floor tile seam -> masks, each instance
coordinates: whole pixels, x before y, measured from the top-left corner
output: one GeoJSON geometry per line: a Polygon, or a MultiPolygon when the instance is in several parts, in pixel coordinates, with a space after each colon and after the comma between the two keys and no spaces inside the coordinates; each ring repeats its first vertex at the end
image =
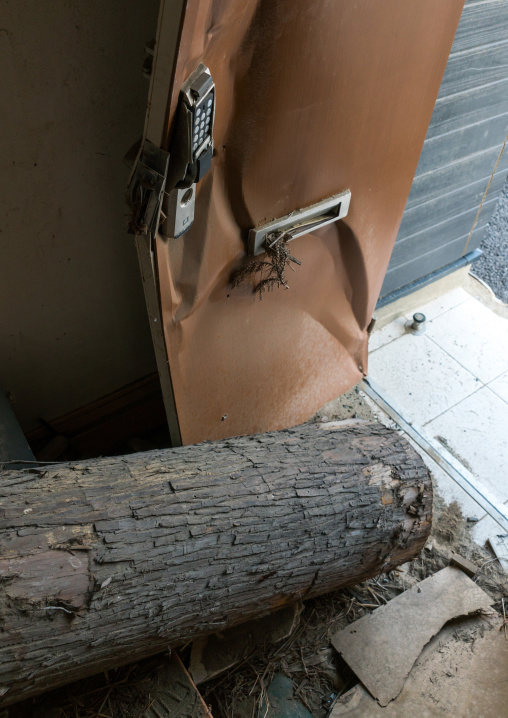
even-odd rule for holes
{"type": "MultiPolygon", "coordinates": [[[[462,300],[457,304],[452,307],[450,307],[432,318],[433,319],[428,320],[429,324],[436,320],[438,318],[442,316],[465,303],[470,301],[475,298],[471,297],[462,300]]],[[[373,350],[369,351],[369,354],[374,352],[390,344],[404,336],[409,332],[405,331],[402,335],[395,337],[373,350]]],[[[406,314],[400,315],[401,317],[403,316],[406,321],[411,321],[411,310],[406,314]]],[[[397,320],[394,319],[385,327],[397,320]]],[[[379,330],[379,332],[383,331],[384,327],[379,330]]]]}
{"type": "Polygon", "coordinates": [[[499,379],[505,375],[508,375],[508,370],[505,370],[499,375],[485,384],[485,387],[490,389],[490,391],[494,393],[499,398],[507,404],[508,404],[508,401],[499,395],[495,390],[490,387],[490,383],[491,384],[499,379]]]}
{"type": "MultiPolygon", "coordinates": [[[[436,320],[441,317],[466,303],[471,301],[472,297],[467,298],[462,300],[458,303],[453,306],[446,309],[437,315],[427,320],[429,325],[436,320]]],[[[428,302],[429,305],[432,302],[428,302]]],[[[435,301],[434,299],[430,301],[435,301]]]]}
{"type": "MultiPolygon", "coordinates": [[[[506,405],[508,406],[508,401],[507,401],[502,397],[497,394],[487,383],[486,385],[485,383],[484,388],[489,390],[491,394],[492,394],[506,405]]],[[[496,380],[491,380],[494,381],[496,380]]]]}
{"type": "MultiPolygon", "coordinates": [[[[439,418],[456,407],[466,399],[470,397],[475,393],[476,393],[485,387],[481,386],[483,387],[478,387],[475,391],[470,394],[457,402],[442,412],[432,419],[425,423],[419,424],[423,430],[428,431],[430,427],[428,425],[434,420],[439,418]]],[[[480,483],[483,483],[483,479],[477,472],[473,471],[466,466],[458,457],[453,454],[451,455],[467,470],[471,472],[480,483]]],[[[407,414],[402,417],[409,425],[413,426],[414,419],[413,421],[407,414]]],[[[490,490],[496,493],[499,489],[492,484],[490,487],[490,490]]],[[[451,453],[449,449],[444,445],[442,445],[445,450],[451,453]]],[[[431,434],[433,438],[441,444],[437,438],[431,434]]],[[[490,484],[489,480],[486,478],[487,484],[490,484]]],[[[462,489],[467,496],[469,496],[466,491],[462,489]]],[[[400,406],[401,409],[404,410],[404,406],[400,406]]],[[[508,499],[507,501],[504,503],[508,503],[508,499]]]]}
{"type": "MultiPolygon", "coordinates": [[[[427,439],[429,441],[436,440],[441,446],[443,451],[453,457],[453,459],[461,465],[465,471],[472,475],[478,484],[484,488],[494,496],[500,504],[508,505],[508,498],[505,499],[500,492],[500,490],[496,483],[480,474],[477,469],[474,469],[465,465],[458,456],[451,452],[447,446],[442,444],[428,431],[428,427],[421,426],[422,433],[427,439]]],[[[464,488],[457,484],[461,490],[481,507],[482,511],[486,511],[464,488]]],[[[495,520],[487,511],[486,515],[491,517],[495,520]]]]}
{"type": "Polygon", "coordinates": [[[409,435],[423,450],[426,454],[433,458],[432,452],[441,457],[450,468],[441,467],[459,487],[495,521],[504,529],[507,520],[504,514],[496,506],[508,505],[508,501],[498,495],[498,489],[488,481],[479,481],[476,474],[468,469],[443,446],[439,449],[421,425],[409,423],[404,417],[401,407],[396,404],[394,408],[390,403],[386,404],[387,400],[393,402],[390,398],[386,399],[382,387],[377,388],[374,379],[372,386],[367,378],[363,383],[365,392],[388,416],[399,424],[400,431],[409,435]],[[463,486],[463,480],[472,489],[472,493],[463,486]],[[496,517],[496,512],[500,515],[501,521],[496,517]],[[476,494],[481,498],[481,502],[476,498],[476,494]],[[418,440],[418,436],[422,439],[422,443],[418,440]],[[486,503],[490,509],[482,504],[486,503]],[[384,406],[388,405],[388,411],[384,406]]]}
{"type": "MultiPolygon", "coordinates": [[[[416,418],[412,417],[404,416],[404,419],[410,424],[417,422],[422,428],[425,427],[433,421],[452,409],[454,408],[477,392],[487,387],[483,384],[476,386],[474,390],[468,393],[457,401],[449,406],[445,409],[426,421],[420,421],[418,422],[416,418]]],[[[366,375],[370,377],[377,383],[378,381],[370,372],[366,375]]],[[[496,393],[491,390],[489,391],[494,394],[496,393]]],[[[381,381],[378,385],[382,386],[381,381]]],[[[401,408],[406,409],[402,405],[401,408]]],[[[387,388],[383,390],[388,391],[387,388]]]]}
{"type": "MultiPolygon", "coordinates": [[[[434,325],[437,330],[441,327],[437,324],[437,320],[442,319],[449,312],[444,312],[440,316],[428,320],[428,325],[430,326],[434,325]]],[[[502,328],[496,327],[491,332],[492,335],[496,335],[504,333],[508,326],[503,326],[502,328]]],[[[455,309],[459,309],[472,302],[477,301],[473,299],[458,305],[449,310],[450,312],[455,309]]],[[[497,314],[480,303],[482,302],[478,302],[479,305],[488,312],[489,315],[499,318],[497,314]]],[[[477,317],[476,319],[484,324],[486,323],[481,321],[486,317],[477,317]]],[[[468,318],[470,325],[476,320],[474,319],[468,318]]],[[[508,322],[508,319],[503,320],[508,322]]],[[[501,319],[505,319],[502,316],[501,319]]],[[[469,335],[471,332],[469,329],[469,335]]],[[[462,317],[460,321],[462,321],[462,317]]]]}
{"type": "Polygon", "coordinates": [[[494,320],[499,319],[503,322],[508,322],[507,318],[499,315],[494,311],[487,306],[481,301],[475,297],[471,297],[471,298],[460,303],[440,315],[428,320],[429,325],[442,317],[449,312],[460,307],[462,308],[465,304],[471,304],[471,306],[478,305],[480,309],[488,314],[494,318],[494,320]]]}
{"type": "Polygon", "coordinates": [[[484,385],[478,387],[472,392],[461,399],[431,419],[426,422],[422,424],[422,428],[427,427],[430,423],[443,416],[444,414],[460,405],[462,402],[471,397],[485,387],[484,385]]]}
{"type": "MultiPolygon", "coordinates": [[[[478,306],[481,310],[485,310],[489,314],[495,317],[506,320],[506,318],[499,315],[488,306],[480,299],[474,295],[470,294],[468,298],[461,301],[453,307],[451,309],[464,305],[467,302],[478,306]]],[[[464,288],[463,291],[469,294],[464,288]]]]}
{"type": "Polygon", "coordinates": [[[488,382],[487,381],[487,385],[495,381],[496,381],[505,375],[506,375],[508,379],[508,369],[505,369],[503,372],[494,379],[493,379],[488,382]]]}
{"type": "MultiPolygon", "coordinates": [[[[412,333],[406,331],[402,334],[390,340],[373,350],[369,350],[369,355],[373,354],[383,348],[406,336],[412,333]]],[[[467,371],[476,379],[477,377],[474,376],[471,371],[458,362],[455,358],[435,341],[426,333],[422,334],[415,338],[418,338],[423,335],[429,339],[452,359],[456,362],[463,368],[467,371]]]]}
{"type": "MultiPolygon", "coordinates": [[[[479,382],[481,382],[484,387],[489,382],[484,382],[481,378],[472,373],[472,371],[466,367],[458,360],[453,356],[443,347],[434,339],[427,334],[424,335],[431,341],[440,349],[450,358],[454,361],[472,376],[472,378],[479,382]]],[[[494,381],[494,379],[491,380],[494,381]]]]}
{"type": "Polygon", "coordinates": [[[402,338],[399,336],[385,343],[373,350],[369,350],[369,356],[374,354],[376,352],[392,343],[398,339],[402,338]]]}
{"type": "MultiPolygon", "coordinates": [[[[475,528],[485,519],[491,518],[495,523],[495,519],[487,513],[486,513],[476,522],[475,523],[474,528],[475,528]]],[[[508,505],[508,498],[506,501],[502,502],[504,505],[508,505]]],[[[467,492],[459,486],[459,487],[467,496],[467,492]]],[[[472,500],[476,503],[475,499],[472,499],[472,500]]],[[[483,507],[479,507],[483,509],[484,511],[483,507]]]]}
{"type": "MultiPolygon", "coordinates": [[[[486,484],[486,488],[490,488],[493,493],[499,492],[499,488],[493,482],[479,474],[477,470],[473,470],[472,468],[465,465],[459,457],[452,453],[448,447],[442,444],[443,448],[447,451],[467,470],[476,478],[478,482],[486,484]]],[[[455,404],[424,424],[421,425],[427,432],[431,434],[432,438],[441,443],[437,437],[430,431],[431,427],[429,426],[432,422],[441,417],[449,411],[456,407],[464,401],[472,396],[483,388],[488,388],[486,387],[480,387],[474,391],[474,392],[455,404]]],[[[500,501],[503,503],[508,504],[508,499],[504,500],[499,496],[500,501]]],[[[468,494],[462,489],[466,495],[468,494]]]]}

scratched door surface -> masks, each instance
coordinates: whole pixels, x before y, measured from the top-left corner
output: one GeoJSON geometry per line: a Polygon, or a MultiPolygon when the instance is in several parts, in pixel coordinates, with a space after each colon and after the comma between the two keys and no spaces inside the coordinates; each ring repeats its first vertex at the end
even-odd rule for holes
{"type": "Polygon", "coordinates": [[[251,0],[188,0],[183,10],[173,82],[169,92],[164,148],[169,147],[180,86],[201,61],[209,67],[216,85],[215,150],[210,171],[197,186],[194,224],[180,239],[156,236],[156,262],[164,336],[181,438],[184,444],[287,427],[305,421],[313,412],[357,383],[367,371],[367,332],[398,229],[461,11],[464,0],[251,0]],[[346,189],[351,191],[350,209],[346,218],[294,240],[289,246],[302,265],[288,273],[289,289],[276,289],[259,300],[248,285],[233,290],[230,276],[245,260],[249,229],[346,189]]]}

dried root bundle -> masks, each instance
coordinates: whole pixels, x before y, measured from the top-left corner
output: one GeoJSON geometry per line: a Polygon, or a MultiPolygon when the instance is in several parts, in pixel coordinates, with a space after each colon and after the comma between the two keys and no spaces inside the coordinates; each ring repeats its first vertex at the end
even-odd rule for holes
{"type": "Polygon", "coordinates": [[[288,247],[288,243],[291,238],[290,234],[279,231],[267,235],[265,242],[265,253],[259,258],[251,260],[235,271],[232,277],[232,286],[236,288],[247,283],[251,283],[253,287],[253,293],[258,294],[261,300],[265,291],[271,291],[276,288],[282,287],[289,289],[285,274],[287,267],[293,270],[291,263],[301,265],[300,261],[290,254],[288,247]]]}

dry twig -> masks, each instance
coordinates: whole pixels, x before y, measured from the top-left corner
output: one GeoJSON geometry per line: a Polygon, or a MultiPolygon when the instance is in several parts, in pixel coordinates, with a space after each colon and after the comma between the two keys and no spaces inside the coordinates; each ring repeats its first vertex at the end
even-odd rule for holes
{"type": "Polygon", "coordinates": [[[505,608],[504,597],[502,597],[502,601],[503,619],[503,623],[501,627],[500,626],[500,630],[504,629],[505,639],[506,640],[508,640],[507,630],[508,622],[508,618],[506,614],[505,608]]]}

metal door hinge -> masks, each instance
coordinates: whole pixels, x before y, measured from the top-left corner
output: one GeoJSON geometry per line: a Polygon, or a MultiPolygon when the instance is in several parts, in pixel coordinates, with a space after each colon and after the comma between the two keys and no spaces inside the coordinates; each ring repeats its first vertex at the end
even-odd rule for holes
{"type": "Polygon", "coordinates": [[[149,141],[145,140],[142,147],[128,186],[128,200],[132,211],[132,215],[129,223],[128,232],[134,234],[146,234],[150,232],[155,234],[158,228],[163,195],[165,188],[169,157],[169,153],[157,147],[149,141]]]}
{"type": "Polygon", "coordinates": [[[200,181],[210,168],[213,152],[213,126],[215,111],[215,87],[209,69],[201,63],[182,86],[176,115],[174,132],[169,153],[158,148],[148,140],[144,142],[128,186],[128,197],[132,212],[128,232],[135,234],[143,234],[161,232],[162,236],[177,238],[189,229],[194,219],[195,193],[195,184],[200,181]]]}
{"type": "Polygon", "coordinates": [[[144,56],[142,69],[143,77],[149,80],[151,77],[153,66],[154,57],[155,51],[155,38],[150,41],[146,43],[144,50],[144,56]]]}

